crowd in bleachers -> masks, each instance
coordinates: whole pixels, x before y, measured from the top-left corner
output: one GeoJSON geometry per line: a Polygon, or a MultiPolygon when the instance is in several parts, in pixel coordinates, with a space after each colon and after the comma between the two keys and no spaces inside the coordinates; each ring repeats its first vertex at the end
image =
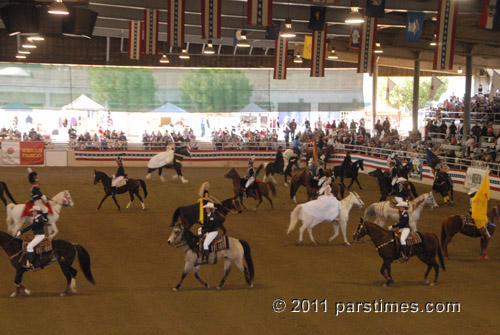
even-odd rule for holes
{"type": "Polygon", "coordinates": [[[214,130],[211,134],[211,141],[215,149],[220,150],[227,149],[225,150],[242,149],[254,149],[267,150],[276,149],[278,146],[278,136],[277,129],[266,129],[258,130],[246,129],[238,131],[234,129],[229,130],[225,127],[223,131],[220,127],[218,130],[214,130]]]}
{"type": "Polygon", "coordinates": [[[110,131],[109,129],[103,130],[99,129],[97,133],[90,134],[88,131],[78,134],[76,128],[70,127],[68,131],[70,147],[74,149],[102,149],[100,150],[114,149],[127,150],[127,138],[122,130],[119,132],[115,130],[110,131]]]}
{"type": "Polygon", "coordinates": [[[184,127],[183,134],[180,133],[180,131],[175,132],[175,131],[170,132],[166,129],[163,133],[158,130],[157,132],[153,131],[150,134],[146,129],[142,135],[142,144],[144,150],[165,150],[168,145],[172,143],[182,143],[191,145],[195,144],[196,137],[192,128],[184,127]]]}
{"type": "Polygon", "coordinates": [[[44,141],[44,137],[33,128],[28,132],[21,133],[17,128],[13,127],[9,127],[8,129],[6,128],[1,128],[0,131],[0,138],[3,140],[27,141],[44,141]]]}

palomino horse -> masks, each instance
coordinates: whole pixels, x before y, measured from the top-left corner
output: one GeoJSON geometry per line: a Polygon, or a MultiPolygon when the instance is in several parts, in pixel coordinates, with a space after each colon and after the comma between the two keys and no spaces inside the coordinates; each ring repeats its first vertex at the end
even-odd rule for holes
{"type": "MultiPolygon", "coordinates": [[[[376,217],[375,223],[381,227],[384,227],[387,219],[398,221],[399,219],[399,210],[391,206],[391,201],[372,203],[365,211],[364,216],[364,220],[367,220],[374,216],[376,217]]],[[[409,222],[411,231],[417,231],[417,223],[420,217],[422,211],[425,205],[434,208],[438,207],[432,192],[423,194],[411,201],[409,201],[409,207],[408,212],[410,217],[409,222]]]]}
{"type": "MultiPolygon", "coordinates": [[[[47,224],[49,236],[48,237],[52,240],[58,232],[56,224],[59,218],[62,207],[73,207],[74,203],[68,190],[57,193],[51,200],[47,201],[52,209],[52,213],[48,215],[48,220],[47,224]]],[[[8,204],[6,208],[7,216],[6,220],[8,232],[14,237],[24,224],[31,223],[33,218],[32,216],[23,216],[25,204],[20,204],[16,205],[12,204],[8,204]]]]}
{"type": "Polygon", "coordinates": [[[342,178],[341,179],[341,183],[345,188],[344,179],[345,178],[351,178],[351,182],[347,188],[350,189],[350,188],[354,182],[356,182],[361,190],[362,190],[362,188],[358,180],[358,175],[359,169],[364,170],[363,159],[360,159],[348,166],[347,170],[345,171],[342,170],[342,165],[336,166],[335,166],[333,170],[334,174],[334,180],[338,177],[342,178]]]}
{"type": "MultiPolygon", "coordinates": [[[[394,283],[391,273],[391,265],[393,261],[398,259],[400,255],[399,248],[399,239],[394,232],[388,231],[371,222],[361,220],[352,238],[356,241],[360,240],[365,235],[369,235],[375,246],[379,254],[383,259],[383,263],[380,272],[386,281],[384,286],[389,286],[394,283]]],[[[441,267],[446,272],[444,260],[438,237],[434,233],[418,232],[422,242],[411,246],[409,257],[416,256],[428,266],[424,276],[424,284],[433,286],[437,283],[439,272],[439,265],[436,260],[437,253],[441,267]],[[435,274],[434,280],[431,285],[427,278],[432,268],[434,268],[435,274]]]]}
{"type": "MultiPolygon", "coordinates": [[[[75,243],[71,243],[63,240],[52,240],[52,251],[45,252],[35,260],[34,264],[35,268],[43,268],[56,262],[58,262],[67,281],[67,285],[66,289],[60,296],[65,296],[70,293],[76,293],[76,280],[77,270],[71,266],[77,256],[81,268],[87,280],[91,283],[95,285],[94,279],[92,275],[90,264],[90,257],[86,249],[80,245],[75,243]]],[[[0,232],[0,244],[10,258],[10,262],[16,270],[14,283],[16,287],[16,291],[9,296],[16,297],[19,293],[23,292],[29,296],[31,292],[22,283],[23,275],[28,269],[24,268],[25,259],[22,247],[23,240],[12,237],[4,232],[0,232]]]]}
{"type": "Polygon", "coordinates": [[[6,194],[11,201],[15,204],[17,204],[17,203],[10,192],[5,182],[1,181],[0,182],[0,199],[4,202],[5,206],[7,206],[7,202],[4,196],[4,192],[6,194]]]}
{"type": "Polygon", "coordinates": [[[447,206],[449,201],[448,200],[452,201],[453,197],[453,185],[450,181],[450,177],[449,177],[448,173],[439,171],[441,172],[438,172],[436,178],[435,178],[432,186],[432,190],[438,193],[443,197],[444,205],[447,206]]]}
{"type": "MultiPolygon", "coordinates": [[[[163,168],[168,168],[176,170],[176,175],[171,176],[173,180],[179,177],[183,183],[189,182],[183,177],[182,172],[182,165],[181,163],[185,157],[191,157],[191,154],[189,150],[186,146],[179,146],[181,147],[176,147],[174,153],[172,162],[169,163],[157,168],[148,168],[148,173],[145,179],[150,179],[151,174],[154,170],[158,169],[158,174],[162,183],[166,181],[164,177],[162,176],[162,172],[163,168]]],[[[165,153],[161,153],[157,155],[164,154],[165,153]]],[[[152,159],[156,157],[155,155],[152,159]]]]}
{"type": "MultiPolygon", "coordinates": [[[[273,196],[277,195],[275,186],[272,181],[264,182],[258,182],[256,179],[254,187],[258,202],[256,206],[253,210],[255,210],[259,207],[262,202],[262,197],[264,197],[270,202],[272,210],[274,209],[272,200],[269,196],[269,190],[271,190],[273,196]]],[[[240,177],[236,170],[233,167],[229,172],[224,175],[225,178],[231,179],[233,183],[234,199],[238,198],[240,199],[240,203],[246,210],[246,207],[243,203],[244,188],[246,181],[246,179],[240,177]]]]}
{"type": "MultiPolygon", "coordinates": [[[[307,193],[307,201],[313,200],[317,198],[318,188],[311,186],[311,177],[307,166],[303,171],[293,176],[290,185],[290,198],[297,204],[296,194],[301,185],[302,186],[306,187],[307,193]]],[[[345,191],[345,187],[341,184],[337,183],[331,183],[330,186],[332,193],[338,200],[342,200],[344,196],[345,191]]],[[[328,177],[332,176],[332,171],[329,169],[327,169],[325,175],[328,177]]]]}
{"type": "MultiPolygon", "coordinates": [[[[191,205],[178,207],[175,211],[172,218],[171,226],[173,227],[177,222],[180,219],[181,224],[188,230],[193,224],[200,222],[200,203],[196,203],[191,205]]],[[[218,203],[214,204],[216,208],[215,215],[216,215],[218,224],[220,229],[226,234],[226,230],[223,224],[225,220],[228,213],[234,211],[241,212],[242,208],[240,205],[239,200],[234,198],[230,198],[218,203]]],[[[209,201],[204,199],[203,204],[205,204],[209,201]]]]}
{"type": "MultiPolygon", "coordinates": [[[[147,190],[145,182],[141,179],[130,179],[130,177],[125,185],[117,188],[117,194],[121,194],[129,191],[130,200],[126,207],[127,210],[135,198],[134,199],[134,194],[138,197],[141,203],[142,209],[145,210],[146,208],[142,198],[139,192],[141,186],[144,192],[144,197],[147,198],[147,190]]],[[[111,195],[119,211],[122,210],[121,209],[116,199],[116,196],[113,192],[112,182],[112,178],[105,173],[100,171],[94,170],[94,185],[101,181],[105,194],[96,210],[99,210],[106,199],[111,195]]]]}
{"type": "MultiPolygon", "coordinates": [[[[224,275],[216,289],[221,289],[230,272],[232,262],[244,273],[246,282],[251,289],[253,287],[254,269],[250,247],[247,242],[231,237],[227,237],[229,248],[215,252],[210,252],[209,257],[209,264],[216,264],[216,259],[224,259],[224,275]],[[247,267],[243,266],[245,260],[247,267]]],[[[168,239],[168,245],[181,244],[185,254],[185,264],[181,279],[173,290],[177,291],[190,270],[194,268],[194,275],[204,287],[209,288],[209,285],[200,278],[200,265],[199,244],[199,237],[191,232],[189,229],[185,229],[182,225],[176,224],[173,229],[168,239]]]]}
{"type": "MultiPolygon", "coordinates": [[[[441,238],[441,242],[443,249],[444,255],[449,258],[447,247],[454,235],[459,232],[467,236],[475,238],[480,237],[480,253],[481,259],[489,259],[487,250],[489,239],[484,237],[484,235],[477,229],[475,225],[465,225],[460,215],[452,215],[447,217],[442,221],[441,238]]],[[[499,221],[500,215],[500,205],[496,205],[487,212],[488,221],[487,228],[490,236],[492,236],[499,221]]]]}
{"type": "Polygon", "coordinates": [[[315,211],[320,215],[312,216],[303,212],[303,207],[314,202],[323,201],[324,197],[332,197],[334,196],[325,195],[316,200],[311,201],[307,203],[299,205],[291,212],[290,219],[290,223],[287,234],[294,230],[299,220],[303,221],[299,233],[299,239],[297,244],[301,244],[303,237],[303,233],[306,229],[312,242],[316,245],[315,241],[312,234],[312,228],[320,223],[324,221],[332,222],[334,229],[334,235],[327,241],[329,242],[333,241],[339,234],[339,225],[340,227],[344,238],[344,242],[348,245],[350,245],[346,237],[346,228],[349,217],[349,213],[354,204],[360,208],[364,207],[364,203],[356,192],[351,192],[348,196],[341,201],[339,210],[329,216],[328,210],[332,207],[331,205],[321,206],[326,210],[319,210],[315,211]]]}

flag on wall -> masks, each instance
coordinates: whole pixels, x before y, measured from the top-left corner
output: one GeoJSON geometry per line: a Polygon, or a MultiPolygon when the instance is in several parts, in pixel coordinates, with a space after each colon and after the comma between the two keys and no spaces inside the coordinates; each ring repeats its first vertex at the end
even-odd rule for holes
{"type": "Polygon", "coordinates": [[[443,85],[443,82],[438,78],[434,75],[433,74],[431,81],[430,91],[429,96],[431,100],[433,100],[435,94],[441,85],[443,85]]]}
{"type": "Polygon", "coordinates": [[[184,35],[185,13],[185,0],[168,0],[168,47],[184,47],[184,35]]]}
{"type": "Polygon", "coordinates": [[[308,35],[307,35],[305,36],[304,37],[304,45],[302,58],[311,60],[312,50],[312,36],[308,35]]]}
{"type": "Polygon", "coordinates": [[[128,51],[129,59],[134,60],[140,60],[141,58],[142,44],[142,40],[143,22],[138,20],[131,20],[129,23],[129,30],[128,51]]]}
{"type": "Polygon", "coordinates": [[[494,97],[498,89],[500,89],[500,74],[495,70],[493,70],[493,73],[491,78],[490,91],[490,98],[491,100],[493,96],[494,97]]]}
{"type": "Polygon", "coordinates": [[[21,142],[17,141],[9,142],[11,141],[2,141],[2,165],[35,165],[44,164],[44,142],[37,142],[25,141],[21,142]]]}
{"type": "Polygon", "coordinates": [[[490,192],[489,171],[486,169],[485,174],[480,187],[476,194],[472,199],[472,207],[471,205],[472,213],[472,218],[473,218],[477,228],[479,229],[483,227],[488,223],[487,210],[488,201],[490,198],[490,192]]]}
{"type": "Polygon", "coordinates": [[[272,25],[266,27],[266,31],[265,38],[268,39],[272,40],[276,40],[279,38],[279,34],[281,30],[281,21],[277,21],[273,20],[272,23],[272,25]]]}
{"type": "Polygon", "coordinates": [[[479,24],[479,26],[484,28],[493,30],[500,31],[500,0],[483,0],[483,6],[479,24]]]}
{"type": "Polygon", "coordinates": [[[202,39],[217,39],[221,38],[221,0],[202,0],[202,39]]]}
{"type": "Polygon", "coordinates": [[[420,39],[423,28],[425,17],[425,13],[407,12],[407,18],[405,34],[405,41],[418,42],[420,39]]]}
{"type": "Polygon", "coordinates": [[[251,25],[268,26],[272,26],[272,0],[248,0],[247,7],[247,24],[251,25]]]}
{"type": "Polygon", "coordinates": [[[358,55],[358,73],[368,73],[372,74],[374,71],[375,59],[375,55],[374,53],[376,37],[377,22],[377,18],[364,16],[364,22],[361,27],[361,41],[359,50],[358,55]]]}
{"type": "Polygon", "coordinates": [[[288,38],[279,37],[275,43],[275,51],[274,70],[274,74],[273,79],[282,80],[286,80],[287,63],[288,45],[288,38]]]}
{"type": "Polygon", "coordinates": [[[311,64],[311,68],[310,77],[324,77],[324,73],[326,56],[326,51],[327,47],[326,43],[327,29],[326,23],[323,27],[323,30],[317,30],[313,31],[312,45],[311,64]]]}
{"type": "Polygon", "coordinates": [[[349,43],[349,48],[353,50],[359,50],[360,45],[361,31],[361,26],[351,26],[350,36],[349,43]]]}
{"type": "Polygon", "coordinates": [[[326,7],[317,7],[313,6],[311,7],[310,8],[310,18],[309,22],[308,27],[311,30],[323,30],[325,25],[326,13],[326,7]]]}
{"type": "Polygon", "coordinates": [[[385,13],[385,0],[366,0],[366,14],[364,14],[368,17],[374,17],[379,18],[384,17],[385,13]]]}
{"type": "Polygon", "coordinates": [[[386,100],[389,101],[390,94],[392,90],[393,90],[396,85],[389,77],[387,83],[386,96],[386,100]]]}
{"type": "Polygon", "coordinates": [[[144,54],[156,55],[158,48],[158,43],[159,11],[156,9],[145,9],[144,26],[144,41],[145,47],[144,54]]]}
{"type": "Polygon", "coordinates": [[[455,41],[456,21],[458,14],[458,4],[457,0],[438,0],[438,12],[436,29],[437,43],[435,47],[433,69],[446,70],[452,70],[453,66],[454,47],[455,41]]]}

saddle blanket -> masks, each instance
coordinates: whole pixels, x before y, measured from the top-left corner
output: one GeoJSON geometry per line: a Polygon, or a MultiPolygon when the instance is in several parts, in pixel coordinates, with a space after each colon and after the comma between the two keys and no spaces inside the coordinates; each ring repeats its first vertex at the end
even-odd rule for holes
{"type": "Polygon", "coordinates": [[[376,205],[375,208],[375,213],[378,220],[379,218],[379,221],[385,221],[384,209],[387,204],[391,205],[389,201],[384,201],[386,202],[381,202],[376,205]]]}
{"type": "MultiPolygon", "coordinates": [[[[52,251],[52,242],[46,238],[43,240],[34,248],[35,253],[40,254],[46,253],[52,251]]],[[[23,251],[26,252],[26,248],[29,243],[33,240],[29,237],[28,237],[23,240],[23,251]]]]}
{"type": "MultiPolygon", "coordinates": [[[[127,183],[127,178],[123,178],[120,182],[117,183],[116,187],[121,187],[126,185],[127,183]]],[[[115,179],[114,177],[112,180],[112,184],[114,183],[115,179]]]]}
{"type": "Polygon", "coordinates": [[[152,169],[159,168],[172,163],[174,158],[174,151],[172,150],[167,150],[166,152],[162,152],[152,157],[149,161],[147,165],[147,167],[152,169]]]}
{"type": "MultiPolygon", "coordinates": [[[[416,245],[417,244],[422,243],[422,240],[420,234],[416,232],[412,232],[407,238],[406,242],[408,246],[416,245]]],[[[399,242],[400,240],[400,235],[402,235],[398,232],[397,231],[396,236],[399,242]]]]}
{"type": "Polygon", "coordinates": [[[470,215],[466,214],[467,215],[460,215],[462,221],[464,225],[476,226],[475,225],[475,223],[473,219],[470,215]]]}
{"type": "MultiPolygon", "coordinates": [[[[25,202],[25,206],[22,213],[21,218],[33,216],[33,213],[29,211],[35,205],[30,201],[29,200],[25,202]]],[[[49,203],[47,202],[43,202],[43,204],[47,207],[48,211],[48,214],[53,214],[53,211],[49,203]]]]}
{"type": "MultiPolygon", "coordinates": [[[[211,243],[210,248],[210,252],[216,252],[224,250],[229,249],[229,243],[228,236],[224,235],[225,236],[219,236],[211,243]]],[[[203,248],[204,237],[200,240],[199,244],[200,252],[202,252],[203,248]]]]}

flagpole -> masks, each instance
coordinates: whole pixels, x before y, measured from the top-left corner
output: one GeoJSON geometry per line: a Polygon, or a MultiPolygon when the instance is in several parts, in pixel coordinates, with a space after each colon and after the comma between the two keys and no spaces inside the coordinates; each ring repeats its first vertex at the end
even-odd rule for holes
{"type": "Polygon", "coordinates": [[[464,122],[463,127],[463,132],[462,143],[465,143],[470,132],[470,118],[471,96],[472,72],[472,55],[467,53],[466,58],[466,79],[465,88],[464,107],[464,111],[463,118],[464,122]]]}
{"type": "Polygon", "coordinates": [[[377,106],[377,97],[378,77],[378,65],[379,57],[376,57],[374,65],[372,88],[372,124],[372,132],[374,136],[376,134],[375,130],[377,111],[376,104],[377,106]]]}
{"type": "Polygon", "coordinates": [[[414,61],[414,70],[413,91],[412,114],[412,130],[415,134],[418,130],[418,120],[419,98],[419,91],[420,69],[420,62],[419,58],[420,56],[420,52],[417,52],[417,56],[415,60],[414,61]]]}

